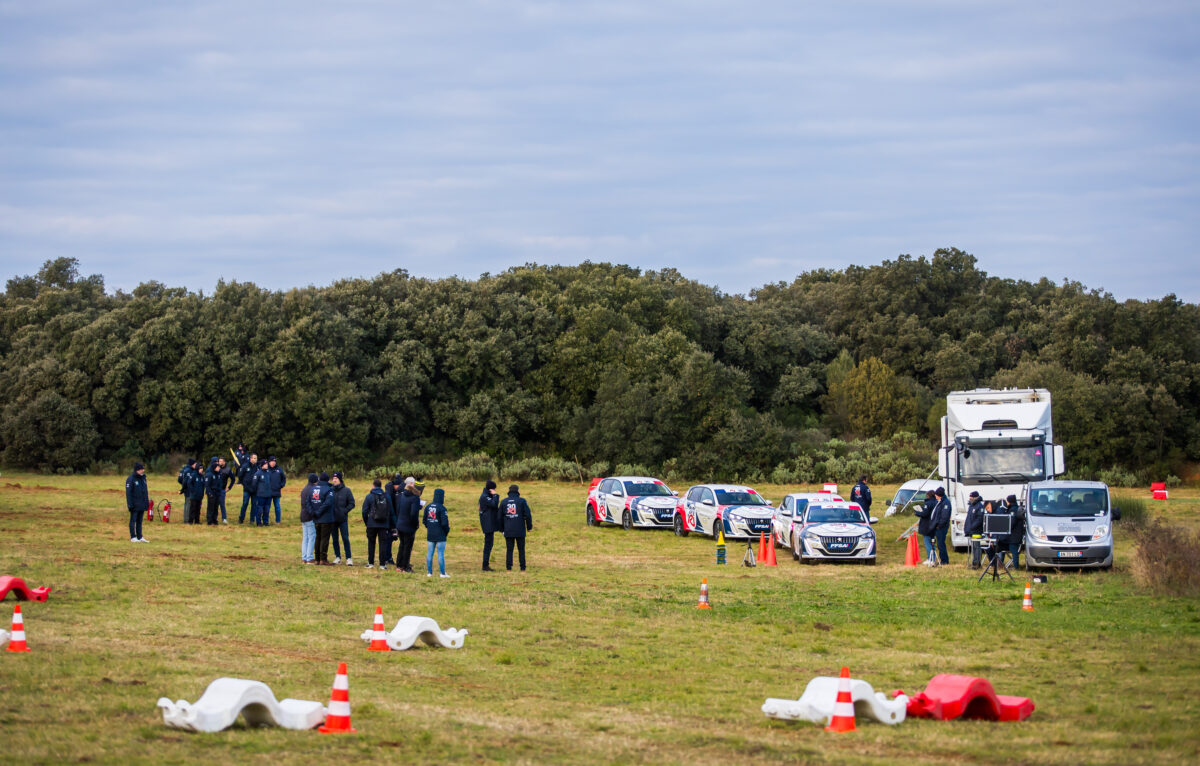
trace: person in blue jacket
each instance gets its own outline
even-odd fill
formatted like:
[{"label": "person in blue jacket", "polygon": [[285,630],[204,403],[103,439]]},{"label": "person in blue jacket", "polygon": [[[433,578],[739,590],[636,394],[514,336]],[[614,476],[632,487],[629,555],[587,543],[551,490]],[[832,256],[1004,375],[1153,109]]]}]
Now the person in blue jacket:
[{"label": "person in blue jacket", "polygon": [[185,488],[186,505],[185,506],[186,520],[188,524],[200,524],[200,507],[205,494],[206,480],[205,470],[202,463],[197,462]]},{"label": "person in blue jacket", "polygon": [[318,481],[312,488],[309,500],[309,511],[315,521],[317,534],[315,556],[317,565],[328,566],[332,565],[328,558],[329,541],[336,528],[329,474],[323,472],[318,476]]},{"label": "person in blue jacket", "polygon": [[526,500],[519,495],[519,485],[513,484],[508,489],[508,496],[499,502],[499,511],[504,523],[504,532],[506,544],[506,570],[511,571],[513,563],[513,549],[515,543],[519,550],[519,562],[521,571],[526,571],[525,542],[526,532],[533,529],[531,510]]},{"label": "person in blue jacket", "polygon": [[494,533],[503,529],[502,521],[499,516],[499,499],[496,489],[496,482],[488,479],[478,501],[479,522],[484,539],[482,566],[482,571],[493,571],[490,565],[490,558],[493,547]]},{"label": "person in blue jacket", "polygon": [[210,464],[205,477],[204,489],[207,500],[206,509],[206,525],[217,525],[219,521],[218,513],[221,504],[225,481],[225,477],[221,472],[218,462],[214,460]]},{"label": "person in blue jacket", "polygon": [[255,472],[252,483],[255,500],[252,512],[252,520],[256,526],[269,526],[269,508],[272,490],[272,484],[269,466],[261,462],[259,469]]},{"label": "person in blue jacket", "polygon": [[432,576],[432,568],[434,553],[438,553],[440,578],[448,578],[445,568],[445,550],[449,529],[449,523],[446,508],[444,502],[444,490],[438,487],[434,492],[432,501],[425,505],[422,512],[422,523],[426,527],[428,544],[426,564],[427,576]]},{"label": "person in blue jacket", "polygon": [[[276,457],[271,455],[269,462],[271,493],[270,497],[274,505],[276,524],[281,523],[281,500],[282,489],[286,484],[286,477],[282,469],[278,467]],[[269,511],[264,517],[263,522],[265,526],[269,525]]]},{"label": "person in blue jacket", "polygon": [[420,527],[421,509],[420,495],[415,486],[417,480],[413,477],[407,477],[404,482],[404,488],[399,494],[399,501],[396,508],[397,514],[396,528],[398,533],[397,570],[412,574],[411,556],[414,545],[416,533]]},{"label": "person in blue jacket", "polygon": [[251,510],[251,522],[257,517],[254,502],[255,497],[253,483],[254,477],[259,469],[257,454],[251,454],[248,459],[242,462],[238,469],[237,478],[243,489],[243,497],[239,517],[239,524],[244,523],[248,505]]},{"label": "person in blue jacket", "polygon": [[143,514],[148,510],[150,502],[148,492],[148,486],[145,474],[145,467],[141,462],[136,462],[130,475],[127,479],[125,485],[126,491],[127,507],[130,515],[129,520],[130,542],[148,542],[142,535]]},{"label": "person in blue jacket", "polygon": [[368,546],[368,562],[365,568],[372,569],[374,565],[376,544],[378,541],[380,569],[385,571],[391,559],[391,531],[394,527],[395,513],[390,499],[382,487],[382,481],[377,478],[373,480],[373,489],[367,494],[362,505],[362,518],[366,531]]},{"label": "person in blue jacket", "polygon": [[858,483],[853,486],[851,493],[850,502],[857,503],[868,517],[870,516],[870,509],[872,502],[872,498],[866,475],[860,475]]},{"label": "person in blue jacket", "polygon": [[949,558],[946,546],[946,537],[948,533],[951,521],[952,510],[950,501],[946,496],[945,489],[939,486],[935,491],[937,501],[932,512],[930,525],[933,530],[937,544],[940,564],[945,565],[949,563]]},{"label": "person in blue jacket", "polygon": [[[344,484],[342,472],[335,472],[331,475],[332,499],[336,528],[333,534],[333,544],[335,555],[334,564],[341,563],[341,547],[345,548],[346,566],[353,566],[348,526],[349,514],[355,509],[356,504],[352,491]],[[342,545],[340,548],[338,540],[339,531]]]}]

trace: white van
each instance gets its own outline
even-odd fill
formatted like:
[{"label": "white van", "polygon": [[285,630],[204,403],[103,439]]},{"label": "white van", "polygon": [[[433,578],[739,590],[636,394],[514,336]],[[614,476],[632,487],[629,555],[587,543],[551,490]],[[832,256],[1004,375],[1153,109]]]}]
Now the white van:
[{"label": "white van", "polygon": [[889,502],[884,517],[891,517],[907,506],[907,510],[911,511],[914,507],[918,508],[922,505],[926,491],[933,491],[944,485],[940,480],[929,479],[925,480],[910,480],[901,485]]},{"label": "white van", "polygon": [[1029,483],[1026,488],[1023,503],[1026,513],[1025,567],[1082,568],[1110,569],[1113,562],[1113,521],[1120,519],[1120,510],[1112,506],[1109,488],[1102,482],[1053,480]]}]

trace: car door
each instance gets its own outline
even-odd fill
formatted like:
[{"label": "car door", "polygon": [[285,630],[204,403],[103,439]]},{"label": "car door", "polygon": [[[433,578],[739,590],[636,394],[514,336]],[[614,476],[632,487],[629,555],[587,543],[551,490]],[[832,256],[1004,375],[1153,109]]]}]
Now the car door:
[{"label": "car door", "polygon": [[793,498],[787,495],[781,504],[775,511],[773,518],[773,531],[776,540],[782,544],[786,544],[792,520],[792,512]]},{"label": "car door", "polygon": [[694,530],[698,528],[697,510],[697,506],[699,502],[700,488],[694,486],[689,489],[684,498],[683,503],[685,513],[689,527]]},{"label": "car door", "polygon": [[707,530],[715,539],[716,535],[715,523],[718,516],[718,511],[715,496],[711,488],[703,487],[700,494],[700,501],[697,505],[697,514],[701,521],[702,527]]},{"label": "car door", "polygon": [[615,523],[621,523],[623,513],[625,506],[625,494],[624,487],[621,481],[616,479],[610,479],[610,485],[606,494],[606,503],[609,519]]}]

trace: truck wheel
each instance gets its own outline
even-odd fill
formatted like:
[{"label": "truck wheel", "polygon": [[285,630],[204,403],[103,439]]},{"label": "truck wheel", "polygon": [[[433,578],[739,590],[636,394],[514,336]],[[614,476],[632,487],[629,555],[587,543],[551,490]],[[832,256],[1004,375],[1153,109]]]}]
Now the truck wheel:
[{"label": "truck wheel", "polygon": [[631,530],[633,526],[631,514],[630,510],[625,510],[622,515],[622,525],[623,529],[627,530]]},{"label": "truck wheel", "polygon": [[682,516],[678,514],[675,514],[673,522],[673,532],[678,537],[688,537],[689,531],[684,528]]}]

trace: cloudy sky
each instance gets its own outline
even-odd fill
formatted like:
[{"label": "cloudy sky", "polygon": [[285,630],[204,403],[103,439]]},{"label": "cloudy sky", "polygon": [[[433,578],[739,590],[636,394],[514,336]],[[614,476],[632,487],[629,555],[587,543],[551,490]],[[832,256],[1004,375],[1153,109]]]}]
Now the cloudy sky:
[{"label": "cloudy sky", "polygon": [[521,264],[613,261],[648,268],[670,267],[729,292],[742,292],[816,268],[866,264],[952,245],[973,253],[990,274],[1017,278],[1068,277],[1124,297],[1200,297],[1200,7],[1194,0],[1122,2],[846,2],[662,0],[557,1],[203,0],[172,2],[0,0],[0,276],[35,272],[45,259],[71,255],[115,289],[150,279],[209,291],[221,277],[281,288],[404,268],[416,275],[469,277]]}]

